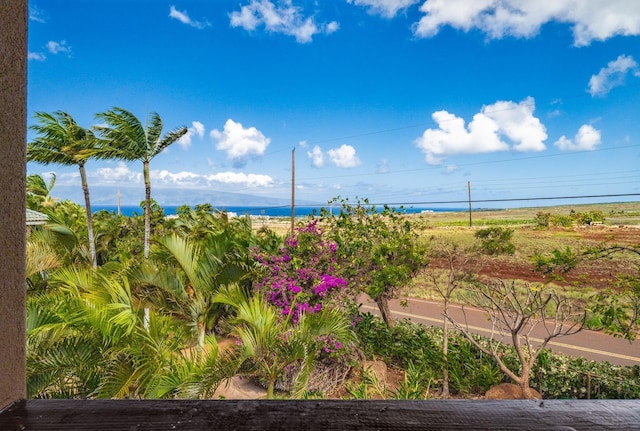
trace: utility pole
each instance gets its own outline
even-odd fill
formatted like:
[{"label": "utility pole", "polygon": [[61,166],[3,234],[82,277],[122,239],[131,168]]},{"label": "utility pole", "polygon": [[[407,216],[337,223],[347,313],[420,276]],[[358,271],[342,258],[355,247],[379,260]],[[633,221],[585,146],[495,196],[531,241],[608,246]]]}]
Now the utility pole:
[{"label": "utility pole", "polygon": [[292,150],[292,180],[291,185],[292,183],[291,190],[291,235],[295,234],[294,233],[295,219],[295,146]]},{"label": "utility pole", "polygon": [[469,226],[471,229],[472,225],[472,207],[471,192],[471,188],[470,181],[468,181],[468,190],[469,208]]}]

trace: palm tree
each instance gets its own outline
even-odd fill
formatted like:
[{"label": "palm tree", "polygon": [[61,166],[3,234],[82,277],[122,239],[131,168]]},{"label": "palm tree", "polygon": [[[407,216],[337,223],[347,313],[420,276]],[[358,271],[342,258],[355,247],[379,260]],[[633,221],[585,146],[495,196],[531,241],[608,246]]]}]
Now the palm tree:
[{"label": "palm tree", "polygon": [[51,196],[51,191],[55,184],[56,178],[56,174],[51,174],[51,178],[48,184],[42,176],[37,174],[27,176],[26,180],[27,190],[27,204],[33,209],[50,208],[55,206],[57,199]]},{"label": "palm tree", "polygon": [[100,157],[142,162],[145,187],[145,220],[144,257],[148,258],[149,254],[150,232],[151,190],[149,162],[157,155],[187,133],[187,128],[183,126],[173,130],[162,136],[163,123],[159,115],[155,112],[150,114],[144,126],[131,112],[115,106],[109,111],[97,114],[97,117],[105,122],[106,126],[95,127],[106,140],[101,152]]},{"label": "palm tree", "polygon": [[84,195],[90,253],[94,267],[97,266],[89,190],[86,177],[85,164],[89,158],[95,157],[98,141],[92,131],[81,127],[77,123],[67,112],[57,111],[51,114],[42,112],[34,114],[38,123],[29,127],[37,133],[37,137],[27,145],[27,160],[47,165],[53,163],[70,166],[77,165],[80,172],[81,182]]},{"label": "palm tree", "polygon": [[114,267],[110,271],[104,266],[96,270],[69,267],[58,270],[50,279],[56,288],[51,291],[30,296],[27,305],[27,387],[30,398],[160,398],[210,395],[222,381],[235,374],[236,366],[233,358],[219,352],[215,338],[209,336],[205,341],[205,354],[195,356],[186,346],[187,337],[181,324],[172,317],[152,312],[145,318],[140,306],[120,268]]},{"label": "palm tree", "polygon": [[240,255],[244,251],[234,242],[233,233],[222,232],[217,235],[211,235],[200,243],[175,235],[169,236],[158,240],[159,248],[153,255],[152,259],[144,263],[129,275],[133,284],[142,287],[146,292],[146,299],[158,309],[179,319],[189,326],[196,338],[199,349],[203,350],[206,333],[214,327],[217,321],[225,312],[225,307],[221,304],[213,301],[221,286],[240,283],[247,288],[251,271],[249,264]]}]

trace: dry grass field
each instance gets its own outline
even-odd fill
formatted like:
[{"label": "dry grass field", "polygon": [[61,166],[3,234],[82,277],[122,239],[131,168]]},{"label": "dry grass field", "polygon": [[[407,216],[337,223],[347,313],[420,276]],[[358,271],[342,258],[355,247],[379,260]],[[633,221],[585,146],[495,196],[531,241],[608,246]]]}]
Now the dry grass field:
[{"label": "dry grass field", "polygon": [[[473,235],[480,229],[492,226],[498,226],[514,229],[512,241],[516,250],[513,255],[479,256],[474,264],[482,276],[512,280],[522,280],[535,283],[551,283],[564,287],[568,294],[575,296],[614,286],[618,275],[638,275],[640,268],[640,256],[633,253],[615,253],[610,258],[584,262],[563,276],[563,280],[552,279],[536,272],[533,257],[537,253],[548,256],[553,250],[563,250],[569,247],[577,252],[600,245],[619,245],[632,247],[640,245],[640,203],[584,205],[514,209],[495,211],[479,211],[472,214],[473,225],[469,228],[469,214],[456,213],[419,215],[425,226],[423,237],[430,239],[443,238],[456,243],[462,248],[471,247],[478,242]],[[567,216],[572,210],[579,213],[601,211],[605,216],[604,223],[595,225],[575,225],[568,227],[539,228],[536,223],[536,213],[541,212]],[[410,296],[433,298],[426,276],[417,276],[412,286],[408,286],[405,293]],[[447,264],[444,260],[432,259],[427,270],[444,269]]]},{"label": "dry grass field", "polygon": [[[530,282],[553,283],[576,293],[592,291],[613,286],[619,274],[633,274],[637,276],[640,266],[640,256],[629,253],[618,253],[607,259],[601,259],[581,265],[566,275],[563,281],[552,280],[534,271],[533,256],[537,253],[547,255],[555,249],[564,250],[567,246],[578,251],[601,244],[633,246],[640,245],[640,202],[626,203],[571,205],[495,210],[474,210],[471,215],[472,226],[469,227],[469,212],[434,212],[406,215],[420,230],[422,240],[429,241],[440,238],[456,243],[461,249],[471,247],[478,242],[474,235],[479,229],[494,226],[514,229],[512,241],[516,250],[513,255],[479,256],[474,264],[480,275],[495,278],[522,280]],[[564,216],[568,215],[573,211],[579,213],[599,211],[606,217],[602,225],[575,225],[567,227],[538,228],[535,215],[541,212]],[[427,279],[423,274],[417,276],[411,286],[407,286],[404,293],[410,296],[433,298]],[[265,224],[282,236],[290,231],[290,219],[272,219]],[[447,266],[445,261],[432,258],[426,271],[441,270]],[[301,218],[298,223],[305,222]],[[262,223],[254,227],[259,228]]]}]

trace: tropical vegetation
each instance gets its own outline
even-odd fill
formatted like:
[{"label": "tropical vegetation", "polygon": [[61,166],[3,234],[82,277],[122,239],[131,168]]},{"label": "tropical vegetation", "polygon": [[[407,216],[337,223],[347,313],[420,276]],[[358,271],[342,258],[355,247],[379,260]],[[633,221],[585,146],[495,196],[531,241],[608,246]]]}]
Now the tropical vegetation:
[{"label": "tropical vegetation", "polygon": [[[407,217],[402,209],[377,208],[365,200],[335,199],[317,215],[298,220],[294,232],[279,234],[268,228],[253,228],[250,217],[233,217],[206,204],[179,207],[176,217],[169,218],[152,198],[148,173],[150,160],[184,133],[183,127],[163,135],[160,117],[153,113],[145,128],[128,110],[115,108],[97,116],[106,124],[91,130],[79,128],[67,113],[36,114],[38,138],[28,144],[29,160],[50,163],[76,164],[84,172],[85,163],[97,157],[142,161],[145,174],[145,198],[142,215],[124,216],[107,211],[91,213],[88,188],[83,180],[86,207],[52,197],[55,177],[30,176],[27,182],[28,207],[48,214],[48,224],[28,229],[27,260],[27,348],[28,396],[36,398],[210,398],[235,375],[263,386],[267,397],[375,397],[412,399],[479,396],[492,386],[507,381],[518,383],[527,397],[532,387],[552,398],[640,398],[640,366],[619,367],[553,354],[545,348],[550,339],[580,330],[589,323],[614,334],[632,339],[638,328],[638,273],[620,274],[609,288],[577,301],[550,283],[559,282],[582,264],[625,252],[638,256],[638,246],[601,246],[583,250],[564,249],[533,253],[531,268],[549,282],[541,285],[486,278],[479,259],[517,255],[516,230],[497,226],[476,230],[471,245],[434,237],[423,219]],[[443,303],[443,328],[433,328],[393,319],[387,303],[418,280],[426,282]],[[493,325],[511,336],[512,346],[473,334],[448,314],[448,305],[455,300],[485,310]],[[547,319],[554,319],[557,331],[538,345],[523,331]],[[366,361],[382,361],[401,376],[392,386],[367,370]],[[362,312],[359,304],[367,296],[376,303],[381,318]]]}]

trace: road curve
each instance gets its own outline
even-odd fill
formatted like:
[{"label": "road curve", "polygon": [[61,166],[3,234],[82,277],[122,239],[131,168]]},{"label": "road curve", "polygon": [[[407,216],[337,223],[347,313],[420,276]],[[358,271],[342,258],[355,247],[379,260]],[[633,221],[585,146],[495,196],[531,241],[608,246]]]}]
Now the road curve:
[{"label": "road curve", "polygon": [[[547,346],[550,350],[573,356],[578,356],[597,361],[606,361],[618,365],[640,365],[640,345],[638,341],[631,342],[620,338],[616,338],[600,332],[584,330],[575,334],[554,339]],[[407,303],[402,307],[400,300],[391,300],[390,307],[393,315],[398,319],[406,318],[419,323],[432,326],[443,326],[442,303],[413,298],[401,298]],[[490,326],[486,314],[479,310],[465,307],[466,321],[471,331],[485,336],[490,334]],[[457,322],[465,322],[465,315],[460,305],[450,305],[449,313]],[[375,303],[368,298],[361,297],[361,309],[376,314],[378,309]],[[533,342],[542,341],[541,337],[536,339],[534,334]]]}]

